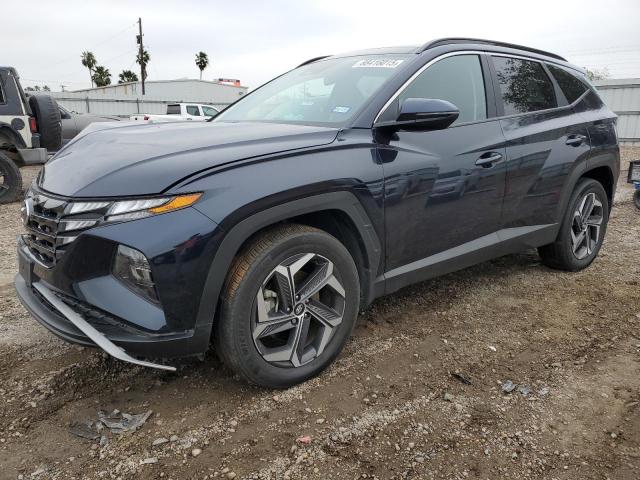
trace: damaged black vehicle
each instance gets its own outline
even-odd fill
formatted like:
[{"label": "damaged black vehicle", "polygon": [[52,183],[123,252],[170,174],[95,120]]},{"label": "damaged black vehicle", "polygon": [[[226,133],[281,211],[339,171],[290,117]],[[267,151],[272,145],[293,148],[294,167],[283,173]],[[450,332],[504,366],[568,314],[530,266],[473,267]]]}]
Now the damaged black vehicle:
[{"label": "damaged black vehicle", "polygon": [[551,53],[493,41],[454,38],[432,41],[422,46],[380,49],[312,59],[252,92],[209,122],[90,126],[49,160],[27,193],[22,213],[26,232],[19,240],[19,272],[14,282],[19,295],[33,316],[53,333],[71,342],[99,347],[120,360],[157,368],[173,370],[170,358],[200,355],[212,347],[233,370],[250,382],[271,387],[287,387],[317,375],[337,357],[354,328],[358,311],[379,297],[410,284],[513,252],[537,247],[545,265],[571,271],[583,269],[595,259],[603,242],[619,171],[619,154],[614,115],[603,103],[580,69]]}]

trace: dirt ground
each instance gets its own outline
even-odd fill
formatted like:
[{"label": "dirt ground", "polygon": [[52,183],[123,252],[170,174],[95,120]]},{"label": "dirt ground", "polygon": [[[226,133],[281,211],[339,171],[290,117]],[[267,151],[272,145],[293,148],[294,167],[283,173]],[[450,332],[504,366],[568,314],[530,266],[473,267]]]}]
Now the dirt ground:
[{"label": "dirt ground", "polygon": [[[594,265],[580,273],[555,272],[541,265],[535,251],[509,256],[408,288],[395,295],[378,300],[360,319],[354,336],[336,363],[319,378],[281,392],[246,386],[210,355],[203,361],[183,362],[176,374],[130,366],[92,350],[69,345],[40,328],[19,304],[10,282],[16,270],[15,237],[21,230],[18,203],[0,207],[0,467],[1,479],[129,479],[283,478],[338,479],[616,479],[640,479],[640,211],[633,206],[623,171],[604,247]],[[106,434],[103,444],[75,436],[69,430],[69,423],[97,418],[98,410],[134,413],[154,412],[136,433]],[[523,388],[504,393],[501,385],[509,380]],[[640,149],[625,149],[625,158],[640,158]],[[297,439],[310,436],[308,445]]]}]

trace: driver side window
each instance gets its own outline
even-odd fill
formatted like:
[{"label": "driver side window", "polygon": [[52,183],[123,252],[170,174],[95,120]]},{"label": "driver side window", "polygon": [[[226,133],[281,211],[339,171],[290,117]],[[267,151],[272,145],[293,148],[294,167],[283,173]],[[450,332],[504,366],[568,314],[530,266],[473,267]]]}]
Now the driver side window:
[{"label": "driver side window", "polygon": [[421,73],[398,97],[381,116],[380,120],[385,121],[395,120],[399,113],[399,108],[406,99],[413,98],[440,99],[451,102],[460,110],[459,118],[452,125],[486,119],[487,115],[486,94],[479,55],[456,55],[439,60]]}]

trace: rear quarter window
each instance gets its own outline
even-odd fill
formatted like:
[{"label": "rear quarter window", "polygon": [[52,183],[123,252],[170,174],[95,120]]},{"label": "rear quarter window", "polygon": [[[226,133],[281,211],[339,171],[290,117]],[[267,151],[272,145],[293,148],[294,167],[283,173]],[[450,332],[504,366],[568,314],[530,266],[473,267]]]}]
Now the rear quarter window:
[{"label": "rear quarter window", "polygon": [[539,62],[507,57],[492,57],[504,107],[504,115],[510,115],[519,114],[548,109],[557,107],[553,84]]},{"label": "rear quarter window", "polygon": [[180,105],[168,105],[167,108],[167,114],[172,115],[176,114],[177,115],[181,114]]},{"label": "rear quarter window", "polygon": [[6,101],[4,91],[2,86],[0,83],[0,103],[6,103]]},{"label": "rear quarter window", "polygon": [[562,68],[553,65],[547,64],[547,66],[559,85],[569,104],[574,102],[589,88],[585,82],[573,74]]}]

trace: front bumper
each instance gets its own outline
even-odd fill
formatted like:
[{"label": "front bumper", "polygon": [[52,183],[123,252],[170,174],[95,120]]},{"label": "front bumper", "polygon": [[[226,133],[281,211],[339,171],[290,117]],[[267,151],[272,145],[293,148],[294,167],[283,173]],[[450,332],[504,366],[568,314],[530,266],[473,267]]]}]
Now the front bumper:
[{"label": "front bumper", "polygon": [[[55,265],[49,267],[42,264],[33,254],[22,238],[18,237],[18,249],[19,272],[15,278],[15,287],[21,301],[36,320],[57,336],[72,343],[101,348],[114,357],[136,364],[167,369],[165,365],[143,361],[138,358],[170,358],[202,355],[209,348],[212,320],[197,321],[198,304],[201,296],[203,279],[211,262],[209,255],[215,251],[209,244],[210,236],[203,235],[194,240],[192,231],[201,232],[217,227],[211,221],[191,208],[183,211],[137,221],[95,228],[78,236]],[[114,250],[119,243],[125,243],[144,252],[152,263],[161,299],[161,304],[153,304],[130,290],[109,272]]]},{"label": "front bumper", "polygon": [[49,315],[41,308],[34,304],[27,304],[27,285],[19,273],[16,277],[16,287],[23,303],[37,320],[51,331],[67,340],[89,346],[97,346],[113,357],[126,362],[142,366],[171,371],[176,371],[175,367],[137,359],[126,353],[124,349],[115,344],[89,323],[78,313],[56,296],[54,292],[42,282],[37,282],[31,286],[39,295],[42,299],[40,307],[47,303],[51,310]]}]

